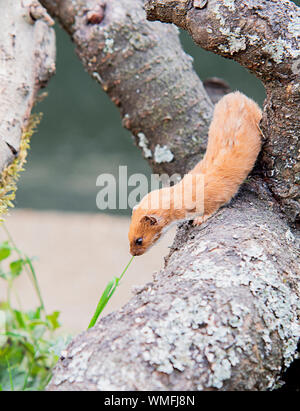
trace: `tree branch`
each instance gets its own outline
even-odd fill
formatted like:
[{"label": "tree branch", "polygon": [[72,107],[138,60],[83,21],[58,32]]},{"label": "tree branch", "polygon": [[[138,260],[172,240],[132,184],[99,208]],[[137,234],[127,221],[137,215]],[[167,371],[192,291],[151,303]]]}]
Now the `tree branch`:
[{"label": "tree branch", "polygon": [[121,111],[123,125],[132,132],[139,147],[155,172],[172,174],[175,172],[183,174],[198,162],[205,151],[208,127],[211,119],[213,106],[205,91],[203,86],[192,67],[191,58],[182,51],[176,28],[150,23],[145,20],[145,13],[140,0],[112,0],[108,2],[100,1],[41,0],[43,4],[53,16],[58,18],[62,25],[72,36],[79,57],[87,70],[101,85]]},{"label": "tree branch", "polygon": [[[146,8],[148,20],[159,20],[163,22],[174,23],[188,31],[196,43],[203,48],[225,57],[233,59],[254,73],[263,83],[266,89],[267,97],[264,106],[264,114],[261,127],[266,139],[261,158],[260,165],[264,172],[264,176],[274,196],[279,202],[291,222],[298,222],[300,217],[299,163],[300,142],[299,97],[300,66],[299,29],[300,9],[291,1],[273,0],[266,2],[258,0],[211,0],[199,3],[188,0],[146,0]],[[205,4],[203,8],[197,7],[197,3]]]},{"label": "tree branch", "polygon": [[300,308],[299,265],[296,255],[299,244],[284,221],[251,193],[245,190],[230,207],[225,208],[201,228],[190,228],[187,223],[181,227],[164,269],[155,276],[154,281],[136,290],[136,294],[126,306],[102,319],[95,328],[76,337],[64,353],[54,372],[54,376],[48,390],[264,390],[273,388],[283,369],[290,364],[295,353],[300,332],[297,316]]},{"label": "tree branch", "polygon": [[45,85],[55,70],[55,37],[54,30],[50,27],[53,23],[52,19],[48,16],[44,8],[35,0],[19,2],[8,0],[0,4],[0,24],[2,32],[1,43],[0,104],[0,148],[1,152],[0,167],[1,173],[7,165],[11,164],[19,152],[22,133],[26,126],[39,89]]}]

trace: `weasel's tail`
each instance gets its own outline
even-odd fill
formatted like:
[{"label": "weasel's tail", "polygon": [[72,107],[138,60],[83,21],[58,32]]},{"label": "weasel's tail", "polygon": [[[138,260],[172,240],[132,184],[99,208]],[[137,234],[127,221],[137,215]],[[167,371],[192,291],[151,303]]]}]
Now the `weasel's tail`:
[{"label": "weasel's tail", "polygon": [[193,174],[204,173],[204,190],[205,214],[210,214],[217,210],[220,206],[228,202],[237,191],[239,187],[254,166],[257,156],[261,148],[261,132],[258,126],[262,116],[260,108],[255,102],[239,92],[234,92],[223,97],[218,103],[215,108],[213,119],[209,131],[209,136],[206,154],[203,159],[192,171]]}]

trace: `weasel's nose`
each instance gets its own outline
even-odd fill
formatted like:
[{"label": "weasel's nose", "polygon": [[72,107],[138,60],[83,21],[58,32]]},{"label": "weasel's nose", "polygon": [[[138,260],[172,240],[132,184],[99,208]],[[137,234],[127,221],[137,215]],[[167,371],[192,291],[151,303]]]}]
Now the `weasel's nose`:
[{"label": "weasel's nose", "polygon": [[136,256],[142,255],[144,252],[142,249],[134,248],[130,248],[130,251],[131,255]]},{"label": "weasel's nose", "polygon": [[132,256],[136,256],[137,254],[137,252],[135,248],[131,247],[130,248],[130,253]]}]

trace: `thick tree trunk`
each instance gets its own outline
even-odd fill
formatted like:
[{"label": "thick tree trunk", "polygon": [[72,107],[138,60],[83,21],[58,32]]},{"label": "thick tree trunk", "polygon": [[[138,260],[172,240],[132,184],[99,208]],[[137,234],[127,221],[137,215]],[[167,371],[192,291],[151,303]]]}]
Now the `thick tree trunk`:
[{"label": "thick tree trunk", "polygon": [[[188,29],[201,46],[228,57],[232,57],[256,72],[266,85],[268,96],[264,112],[263,129],[267,140],[263,155],[267,169],[266,175],[268,185],[258,178],[253,178],[234,201],[201,227],[193,228],[186,223],[179,231],[164,268],[151,283],[138,290],[132,300],[122,309],[102,319],[95,328],[76,337],[64,353],[55,370],[49,390],[146,390],[262,390],[273,388],[281,373],[294,357],[300,332],[298,319],[300,306],[298,239],[278,209],[276,198],[290,220],[294,222],[299,211],[297,184],[297,136],[299,132],[296,113],[298,75],[293,72],[296,60],[294,16],[280,13],[282,3],[295,14],[297,10],[290,2],[226,1],[207,0],[204,9],[195,9],[190,1],[166,1],[147,1],[148,17],[171,22]],[[102,85],[121,110],[124,125],[132,131],[155,171],[186,172],[203,152],[205,137],[212,107],[187,58],[181,51],[175,29],[144,21],[141,0],[99,2],[91,0],[42,0],[49,12],[59,20],[75,41],[79,56],[88,70]],[[290,24],[279,32],[285,20]],[[271,5],[270,13],[266,13],[266,4]]]},{"label": "thick tree trunk", "polygon": [[186,170],[192,168],[205,151],[208,127],[212,116],[213,105],[208,97],[202,84],[192,68],[191,58],[182,51],[176,28],[158,23],[150,23],[146,21],[142,0],[111,0],[107,2],[96,0],[81,1],[77,0],[41,0],[42,3],[70,34],[76,46],[77,53],[87,71],[99,82],[120,110],[123,124],[135,137],[137,145],[143,150],[143,154],[155,172],[173,174],[174,172],[184,174]]},{"label": "thick tree trunk", "polygon": [[92,329],[76,337],[64,353],[55,370],[49,390],[259,390],[273,388],[283,368],[289,365],[294,356],[300,331],[298,319],[300,304],[299,274],[299,260],[297,261],[297,241],[285,222],[254,194],[244,190],[231,206],[225,208],[201,228],[192,228],[186,223],[180,229],[164,269],[156,275],[154,281],[137,290],[135,295],[127,305],[120,310],[105,317]]},{"label": "thick tree trunk", "polygon": [[35,0],[18,1],[12,0],[5,0],[0,3],[1,46],[0,53],[1,60],[0,73],[0,149],[1,153],[0,162],[0,174],[17,157],[19,153],[22,134],[27,126],[30,115],[37,93],[46,83],[55,70],[55,37],[54,30],[50,27],[53,23],[52,19],[48,16],[45,9]]}]

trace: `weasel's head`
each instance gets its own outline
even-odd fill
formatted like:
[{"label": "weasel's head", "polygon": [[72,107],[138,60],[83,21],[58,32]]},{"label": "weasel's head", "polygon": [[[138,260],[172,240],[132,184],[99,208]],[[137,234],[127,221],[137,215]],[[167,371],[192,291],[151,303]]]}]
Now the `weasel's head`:
[{"label": "weasel's head", "polygon": [[161,236],[166,225],[166,221],[164,217],[156,210],[147,210],[139,206],[133,210],[129,232],[128,236],[130,245],[130,253],[135,256],[138,256],[144,254]]}]

